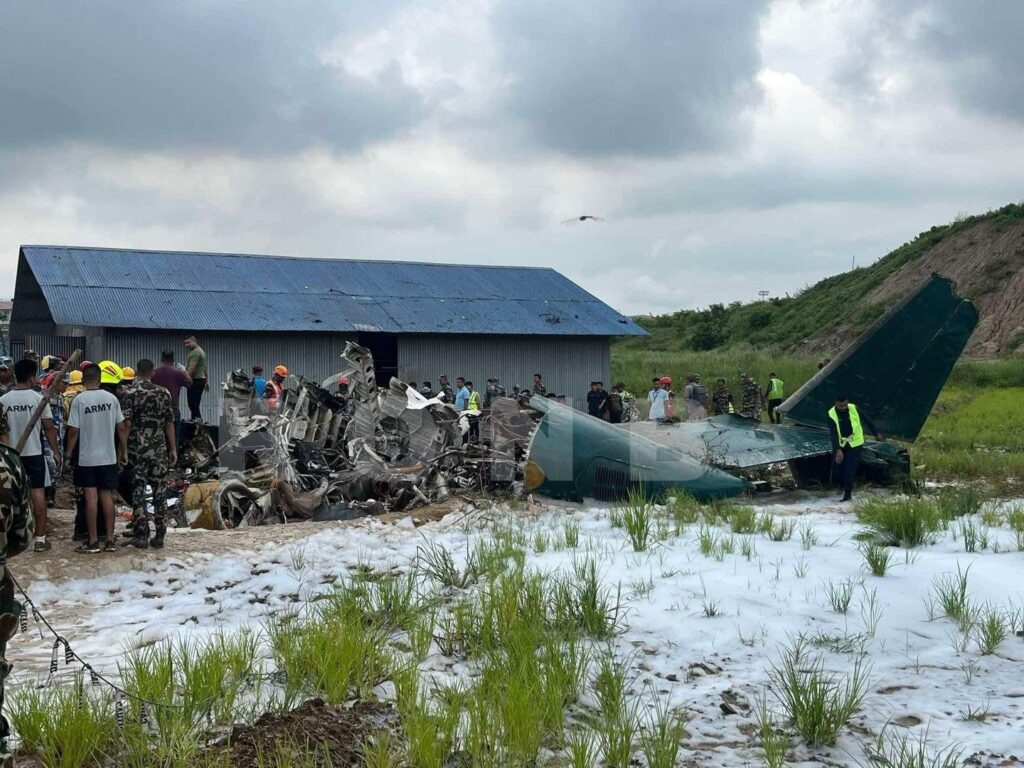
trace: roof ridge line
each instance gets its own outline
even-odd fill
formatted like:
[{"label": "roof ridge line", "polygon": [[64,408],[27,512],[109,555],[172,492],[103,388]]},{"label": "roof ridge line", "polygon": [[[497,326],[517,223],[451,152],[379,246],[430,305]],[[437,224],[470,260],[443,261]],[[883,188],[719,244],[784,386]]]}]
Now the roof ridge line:
[{"label": "roof ridge line", "polygon": [[257,254],[230,252],[154,249],[143,249],[102,246],[78,246],[35,244],[20,244],[19,251],[27,248],[36,249],[79,251],[96,251],[143,254],[210,256],[275,260],[283,260],[325,262],[339,262],[377,264],[404,264],[426,266],[494,269],[501,270],[526,270],[549,271],[561,275],[554,267],[546,266],[505,265],[404,260],[405,259],[374,259],[362,258],[289,256],[270,254]]}]

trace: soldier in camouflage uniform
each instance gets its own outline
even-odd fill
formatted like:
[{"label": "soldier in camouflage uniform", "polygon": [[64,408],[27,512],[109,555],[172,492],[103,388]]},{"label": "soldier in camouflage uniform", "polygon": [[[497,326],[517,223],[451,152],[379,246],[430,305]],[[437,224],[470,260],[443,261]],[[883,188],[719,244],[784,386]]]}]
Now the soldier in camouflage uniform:
[{"label": "soldier in camouflage uniform", "polygon": [[439,380],[438,393],[438,397],[444,402],[450,404],[454,404],[455,400],[455,394],[449,382],[447,375],[441,375]]},{"label": "soldier in camouflage uniform", "polygon": [[[150,379],[154,366],[151,360],[141,359],[136,367],[136,382],[125,395],[122,407],[125,420],[129,425],[128,452],[130,462],[134,468],[132,497],[133,515],[132,537],[123,544],[142,548],[163,546],[166,529],[166,480],[169,469],[177,460],[174,435],[172,403],[168,390],[153,383]],[[154,512],[155,537],[148,539],[149,528],[146,512],[145,493],[147,483],[152,487]]]},{"label": "soldier in camouflage uniform", "polygon": [[15,384],[13,376],[13,369],[14,365],[13,360],[9,357],[0,357],[0,395],[5,394],[13,389]]},{"label": "soldier in camouflage uniform", "polygon": [[[7,569],[7,559],[27,550],[34,532],[34,517],[29,512],[29,483],[17,453],[9,447],[0,443],[0,710],[4,700],[4,682],[12,667],[6,660],[6,647],[17,631],[23,606],[15,599],[14,583]],[[8,768],[14,764],[13,757],[8,751],[9,724],[0,712],[0,768]],[[9,430],[6,415],[0,415],[0,435],[7,435]]]},{"label": "soldier in camouflage uniform", "polygon": [[746,374],[741,374],[742,390],[742,395],[741,406],[739,412],[741,416],[759,421],[761,421],[762,415],[765,405],[763,395],[757,383],[753,378]]},{"label": "soldier in camouflage uniform", "polygon": [[724,377],[719,377],[716,382],[712,390],[711,397],[711,416],[733,413],[733,396]]}]

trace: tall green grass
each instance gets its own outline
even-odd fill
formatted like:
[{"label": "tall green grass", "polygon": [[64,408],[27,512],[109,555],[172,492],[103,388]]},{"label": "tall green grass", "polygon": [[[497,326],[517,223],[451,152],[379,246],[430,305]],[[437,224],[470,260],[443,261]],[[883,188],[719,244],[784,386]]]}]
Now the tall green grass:
[{"label": "tall green grass", "polygon": [[9,713],[13,727],[19,736],[23,750],[37,757],[44,768],[77,768],[96,763],[102,755],[109,753],[117,733],[114,702],[107,692],[95,692],[86,688],[80,676],[72,685],[36,688],[32,687],[8,688]]},{"label": "tall green grass", "polygon": [[697,352],[634,348],[617,345],[613,348],[611,364],[613,381],[625,383],[628,391],[644,396],[650,388],[651,378],[655,376],[670,376],[680,387],[689,373],[701,374],[702,381],[710,390],[717,376],[725,377],[738,401],[741,393],[739,375],[745,372],[755,377],[761,385],[766,384],[769,373],[776,372],[785,383],[786,389],[791,393],[816,372],[816,360],[749,348],[742,348],[724,351]]},{"label": "tall green grass", "polygon": [[811,747],[834,744],[840,730],[860,707],[869,689],[869,670],[859,659],[854,662],[851,672],[848,676],[826,671],[823,658],[811,654],[799,638],[792,647],[783,649],[780,663],[772,666],[769,672],[770,688],[794,729]]},{"label": "tall green grass", "polygon": [[934,501],[924,498],[892,497],[888,498],[872,498],[858,504],[855,510],[858,520],[865,526],[857,535],[860,539],[882,546],[896,546],[910,548],[932,543],[936,540],[942,521],[937,505]]}]

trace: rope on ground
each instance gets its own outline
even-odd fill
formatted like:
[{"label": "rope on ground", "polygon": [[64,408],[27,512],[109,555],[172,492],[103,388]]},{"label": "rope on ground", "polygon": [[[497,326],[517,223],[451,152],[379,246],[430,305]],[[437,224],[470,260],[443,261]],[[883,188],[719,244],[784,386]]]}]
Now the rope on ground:
[{"label": "rope on ground", "polygon": [[[132,693],[118,685],[97,670],[73,650],[69,641],[55,629],[35,604],[15,577],[11,574],[12,581],[31,610],[33,618],[40,630],[40,639],[45,639],[42,628],[46,628],[54,638],[49,667],[48,685],[53,679],[58,670],[60,650],[62,646],[65,666],[77,662],[89,674],[91,685],[105,685],[115,693],[115,716],[119,726],[123,727],[124,723],[123,699],[135,701],[139,705],[140,713],[140,723],[144,725],[148,722],[147,707],[183,710],[194,708],[183,704],[176,704],[172,702],[158,702],[149,700]],[[199,710],[208,717],[212,709],[215,698],[210,698],[199,703]],[[21,625],[23,630],[27,629],[27,618],[23,609]]]}]

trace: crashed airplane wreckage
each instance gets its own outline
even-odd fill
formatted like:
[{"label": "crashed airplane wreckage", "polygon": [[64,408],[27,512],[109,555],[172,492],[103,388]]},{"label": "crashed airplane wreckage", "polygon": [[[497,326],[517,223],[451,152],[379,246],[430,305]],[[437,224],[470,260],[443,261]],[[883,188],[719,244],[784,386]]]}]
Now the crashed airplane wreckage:
[{"label": "crashed airplane wreckage", "polygon": [[[226,438],[219,449],[209,451],[195,463],[198,480],[187,490],[182,503],[185,511],[193,510],[193,526],[215,529],[284,522],[297,519],[336,520],[409,509],[445,499],[454,491],[512,495],[521,490],[525,450],[535,422],[521,410],[518,401],[503,397],[485,414],[460,413],[437,399],[428,399],[394,377],[386,391],[377,387],[372,356],[368,350],[350,342],[341,356],[345,369],[321,384],[301,379],[297,390],[288,390],[276,412],[254,395],[252,382],[241,370],[229,374],[224,384],[224,414],[220,434]],[[473,418],[481,420],[481,441],[463,442]],[[336,393],[327,388],[347,381]]]},{"label": "crashed airplane wreckage", "polygon": [[[832,451],[827,413],[840,393],[845,395],[870,417],[882,436],[911,444],[919,435],[938,396],[979,320],[975,305],[957,294],[951,280],[934,274],[915,291],[893,307],[777,408],[791,423],[773,426],[734,415],[716,416],[704,421],[673,424],[635,423],[623,427],[687,456],[691,461],[733,472],[744,472],[786,461],[800,487],[831,486]],[[907,449],[890,443],[867,440],[859,473],[864,480],[891,485],[910,474],[910,463]],[[725,483],[720,488],[723,495],[732,491]]]},{"label": "crashed airplane wreckage", "polygon": [[[334,520],[407,509],[439,501],[458,491],[503,494],[537,493],[560,499],[619,499],[634,487],[651,496],[679,488],[702,500],[739,495],[751,487],[742,472],[787,461],[799,485],[829,484],[831,450],[826,412],[841,391],[867,412],[883,435],[911,443],[916,438],[978,320],[974,306],[956,294],[950,280],[934,275],[913,294],[894,307],[780,407],[792,423],[772,426],[737,416],[721,416],[698,422],[609,424],[552,399],[537,396],[499,397],[485,413],[456,412],[452,406],[423,396],[394,377],[386,389],[378,389],[370,351],[350,342],[341,356],[344,370],[321,384],[302,380],[296,391],[288,391],[277,412],[268,412],[241,370],[226,379],[222,447],[197,465],[200,480],[187,490],[183,507],[200,511],[193,526],[217,528],[274,523],[297,519]],[[910,472],[907,450],[888,443],[868,441],[861,472],[874,482],[893,482]],[[463,443],[473,418],[479,419],[480,441]],[[347,380],[347,389],[334,393],[329,388]]]}]

